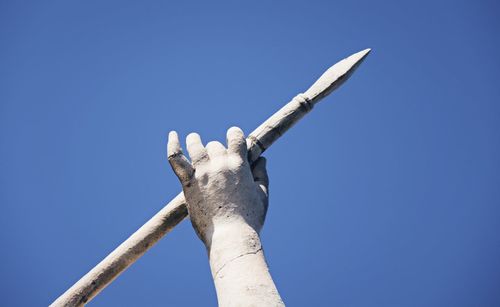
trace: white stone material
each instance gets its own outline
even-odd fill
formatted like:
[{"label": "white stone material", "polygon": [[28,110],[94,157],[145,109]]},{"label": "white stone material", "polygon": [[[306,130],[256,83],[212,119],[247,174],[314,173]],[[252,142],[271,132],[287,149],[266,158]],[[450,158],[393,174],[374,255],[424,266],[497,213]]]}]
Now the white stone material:
[{"label": "white stone material", "polygon": [[227,150],[220,142],[210,142],[204,147],[198,134],[192,133],[186,139],[187,147],[192,163],[183,155],[176,132],[170,132],[168,146],[168,159],[175,173],[181,181],[191,222],[199,237],[205,245],[209,256],[211,270],[217,292],[219,306],[280,306],[284,305],[273,282],[265,261],[259,235],[265,220],[268,200],[268,182],[264,158],[260,158],[254,163],[252,172],[247,156],[246,140],[241,129],[232,126],[227,133]]},{"label": "white stone material", "polygon": [[187,216],[187,209],[182,191],[166,206],[161,210],[97,265],[49,306],[82,306],[94,297],[125,270],[146,252],[150,248]]},{"label": "white stone material", "polygon": [[[57,299],[51,306],[79,306],[89,301],[121,273],[140,257],[161,238],[187,216],[187,211],[183,194],[181,193],[103,260]],[[304,94],[299,94],[290,102],[272,116],[250,134],[247,139],[248,159],[250,163],[255,162],[263,151],[267,149],[271,144],[283,135],[286,131],[311,110],[312,106],[325,97],[348,79],[348,78],[366,57],[371,49],[365,49],[339,62],[326,71]]]}]

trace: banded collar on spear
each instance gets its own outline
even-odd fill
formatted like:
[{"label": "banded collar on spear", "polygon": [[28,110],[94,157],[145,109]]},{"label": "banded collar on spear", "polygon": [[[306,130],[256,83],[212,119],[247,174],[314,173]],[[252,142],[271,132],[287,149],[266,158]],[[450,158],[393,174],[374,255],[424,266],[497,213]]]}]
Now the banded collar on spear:
[{"label": "banded collar on spear", "polygon": [[[51,304],[51,306],[80,306],[88,302],[100,292],[120,274],[131,265],[149,249],[188,215],[183,193],[181,192],[154,216],[76,283]],[[315,104],[328,95],[346,81],[369,53],[371,49],[366,49],[348,57],[337,63],[326,71],[305,93],[298,95],[251,133],[247,139],[249,161],[253,162],[292,126],[311,110]]]}]

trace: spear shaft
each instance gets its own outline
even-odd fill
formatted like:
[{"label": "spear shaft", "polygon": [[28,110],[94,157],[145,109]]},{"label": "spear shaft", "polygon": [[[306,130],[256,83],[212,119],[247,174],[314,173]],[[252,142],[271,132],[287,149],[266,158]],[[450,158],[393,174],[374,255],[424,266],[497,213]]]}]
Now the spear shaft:
[{"label": "spear shaft", "polygon": [[[82,306],[93,298],[164,236],[169,232],[188,215],[184,196],[181,192],[154,216],[70,288],[51,304],[51,306]],[[268,148],[290,128],[312,109],[314,105],[329,94],[347,80],[369,53],[371,49],[366,49],[342,60],[330,68],[303,94],[299,94],[257,128],[247,138],[248,158],[251,164]]]}]

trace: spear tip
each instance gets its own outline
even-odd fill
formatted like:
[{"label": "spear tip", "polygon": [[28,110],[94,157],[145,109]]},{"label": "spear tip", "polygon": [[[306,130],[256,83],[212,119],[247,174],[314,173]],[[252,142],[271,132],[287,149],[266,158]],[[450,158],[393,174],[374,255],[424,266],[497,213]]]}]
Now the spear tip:
[{"label": "spear tip", "polygon": [[371,48],[367,48],[352,55],[340,61],[331,67],[303,94],[314,104],[326,96],[345,82],[368,55],[371,52]]}]

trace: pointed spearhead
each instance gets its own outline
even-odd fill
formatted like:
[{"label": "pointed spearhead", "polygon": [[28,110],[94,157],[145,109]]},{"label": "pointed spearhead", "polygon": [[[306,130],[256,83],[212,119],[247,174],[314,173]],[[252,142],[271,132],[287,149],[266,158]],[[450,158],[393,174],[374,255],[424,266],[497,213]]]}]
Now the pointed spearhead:
[{"label": "pointed spearhead", "polygon": [[310,103],[314,104],[331,93],[334,90],[344,83],[362,62],[370,52],[371,48],[368,48],[352,55],[338,62],[327,70],[304,94]]},{"label": "pointed spearhead", "polygon": [[[182,191],[177,197],[109,255],[55,301],[51,306],[79,306],[89,301],[118,276],[122,272],[139,258],[152,246],[184,218],[188,215],[184,197]],[[248,160],[253,163],[267,148],[312,109],[312,105],[329,94],[347,80],[368,54],[371,49],[365,49],[339,62],[330,68],[303,94],[298,95],[251,133],[247,138],[248,150]]]}]

